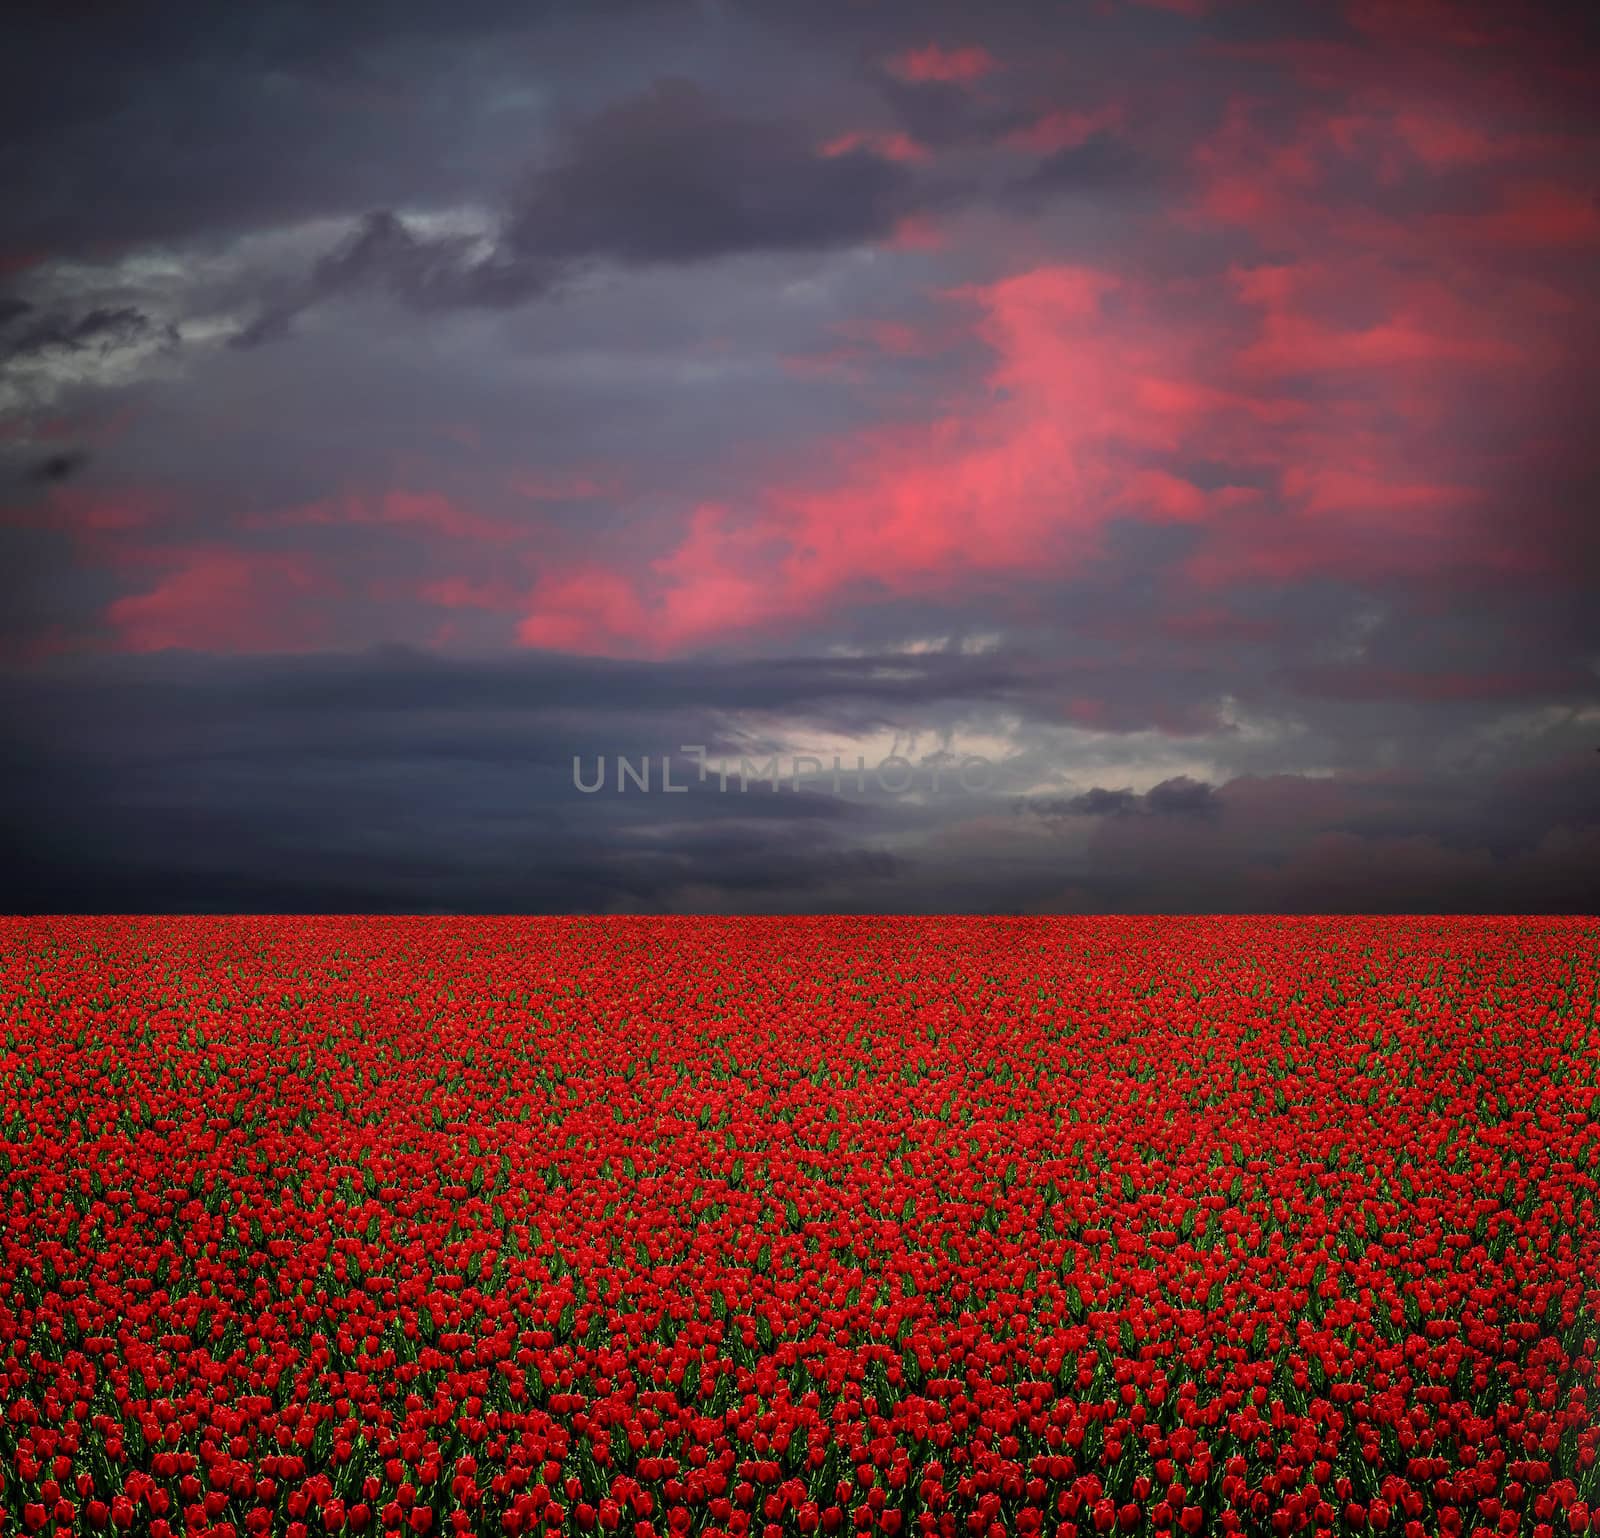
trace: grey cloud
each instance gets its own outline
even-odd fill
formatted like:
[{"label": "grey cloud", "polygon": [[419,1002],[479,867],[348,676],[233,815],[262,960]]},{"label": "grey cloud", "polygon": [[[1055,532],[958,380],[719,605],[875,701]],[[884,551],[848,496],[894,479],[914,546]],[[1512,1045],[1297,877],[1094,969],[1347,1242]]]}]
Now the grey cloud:
[{"label": "grey cloud", "polygon": [[553,262],[524,258],[502,241],[487,255],[479,253],[476,241],[461,236],[429,236],[417,232],[392,210],[374,210],[361,220],[355,232],[341,245],[325,254],[305,281],[294,285],[290,294],[265,304],[228,343],[232,349],[249,349],[282,340],[291,334],[295,317],[323,297],[356,291],[377,291],[423,310],[469,306],[502,307],[522,302],[548,289],[560,273]]},{"label": "grey cloud", "polygon": [[502,247],[486,258],[474,255],[475,242],[464,237],[420,237],[390,210],[369,213],[352,239],[317,263],[312,286],[322,292],[370,286],[380,288],[423,309],[467,303],[494,305],[517,303],[546,288],[556,275],[555,266],[520,260],[515,252]]},{"label": "grey cloud", "polygon": [[294,316],[303,305],[303,300],[287,304],[270,306],[260,310],[237,332],[228,341],[228,347],[238,350],[246,350],[285,339],[292,334]]}]

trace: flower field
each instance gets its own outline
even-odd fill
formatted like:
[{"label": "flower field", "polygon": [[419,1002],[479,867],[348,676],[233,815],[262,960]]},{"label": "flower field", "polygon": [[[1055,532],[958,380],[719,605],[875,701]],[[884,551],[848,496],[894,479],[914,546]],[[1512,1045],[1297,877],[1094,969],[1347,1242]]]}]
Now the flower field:
[{"label": "flower field", "polygon": [[1600,1302],[1600,922],[1582,919],[106,919],[0,919],[0,1521],[5,1532],[338,1533],[936,1534],[1253,1533],[1568,1534],[1600,1524],[1595,1366]]}]

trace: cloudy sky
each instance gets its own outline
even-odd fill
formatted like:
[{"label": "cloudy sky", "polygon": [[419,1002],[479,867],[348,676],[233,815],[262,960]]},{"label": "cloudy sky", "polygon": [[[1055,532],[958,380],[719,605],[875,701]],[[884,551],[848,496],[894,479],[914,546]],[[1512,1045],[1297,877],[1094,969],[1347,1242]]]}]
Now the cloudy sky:
[{"label": "cloudy sky", "polygon": [[[1600,115],[1593,92],[1600,34],[1587,8],[1414,0],[990,0],[640,0],[163,4],[28,6],[0,54],[0,814],[9,907],[38,910],[1568,910],[1600,907]],[[790,778],[796,756],[908,762],[912,789]],[[779,766],[781,783],[699,780],[687,748]],[[616,756],[653,759],[652,790],[617,789]],[[956,765],[982,760],[981,789],[953,782]],[[688,790],[660,791],[661,754]]]}]

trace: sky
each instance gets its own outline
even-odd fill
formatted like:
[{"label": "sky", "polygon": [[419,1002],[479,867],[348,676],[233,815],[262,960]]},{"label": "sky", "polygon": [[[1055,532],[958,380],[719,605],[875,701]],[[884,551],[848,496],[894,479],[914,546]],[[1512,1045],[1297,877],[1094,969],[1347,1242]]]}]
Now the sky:
[{"label": "sky", "polygon": [[1587,7],[1422,0],[990,0],[620,0],[603,3],[26,4],[0,58],[0,899],[16,911],[808,912],[1593,911],[1600,905],[1600,106],[1600,23]]}]

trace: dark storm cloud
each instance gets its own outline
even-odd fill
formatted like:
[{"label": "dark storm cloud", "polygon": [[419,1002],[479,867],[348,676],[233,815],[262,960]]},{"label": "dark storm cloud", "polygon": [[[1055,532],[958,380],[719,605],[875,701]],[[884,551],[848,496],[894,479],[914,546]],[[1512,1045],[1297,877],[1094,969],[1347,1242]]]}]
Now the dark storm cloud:
[{"label": "dark storm cloud", "polygon": [[1075,889],[1084,906],[1104,911],[1387,912],[1594,912],[1600,893],[1600,778],[1592,766],[1572,761],[1563,770],[1578,791],[1567,813],[1542,819],[1538,828],[1511,837],[1477,781],[1458,774],[1424,782],[1401,775],[1322,779],[1292,775],[1240,777],[1219,788],[1220,816],[1171,820],[1132,817],[1100,819],[1087,852],[1086,873]]},{"label": "dark storm cloud", "polygon": [[1154,170],[1125,139],[1111,133],[1097,132],[1080,144],[1048,154],[1031,173],[1007,186],[1006,195],[1010,201],[1024,207],[1036,207],[1061,196],[1126,192],[1153,178]]},{"label": "dark storm cloud", "polygon": [[87,350],[108,351],[133,344],[158,335],[171,344],[177,341],[176,331],[161,327],[132,306],[98,307],[76,314],[61,309],[39,315],[31,304],[13,309],[9,319],[0,311],[0,360],[33,356],[59,350],[71,353]]},{"label": "dark storm cloud", "polygon": [[488,248],[470,236],[422,234],[391,209],[368,213],[351,239],[319,261],[306,288],[255,318],[234,343],[247,347],[285,335],[290,314],[328,294],[373,288],[421,308],[513,306],[545,292],[567,275],[594,261],[626,266],[683,265],[738,254],[819,250],[881,237],[913,206],[913,180],[903,168],[862,149],[824,156],[804,126],[735,112],[689,79],[663,79],[642,93],[573,122],[551,154],[523,177],[506,202]]},{"label": "dark storm cloud", "polygon": [[78,474],[89,463],[89,454],[80,450],[70,450],[49,455],[27,467],[25,478],[33,484],[55,484],[63,482]]},{"label": "dark storm cloud", "polygon": [[[236,232],[459,187],[463,179],[456,153],[479,119],[483,92],[449,69],[552,12],[481,0],[445,7],[423,3],[314,5],[295,0],[222,8],[189,0],[124,5],[26,5],[8,17],[0,74],[0,250],[106,253],[142,242],[168,242]],[[489,71],[498,78],[514,74],[521,55],[512,48]]]},{"label": "dark storm cloud", "polygon": [[9,848],[7,904],[33,908],[470,909],[661,906],[702,887],[729,902],[771,900],[802,905],[831,887],[877,888],[903,871],[903,860],[875,844],[868,810],[841,797],[774,793],[762,784],[748,793],[584,797],[572,787],[571,759],[582,754],[587,776],[596,754],[677,753],[685,736],[722,753],[742,749],[721,727],[722,712],[758,694],[803,699],[822,715],[833,697],[871,687],[865,676],[824,666],[807,682],[791,667],[740,666],[706,676],[681,668],[616,668],[555,660],[446,665],[412,653],[360,657],[241,661],[172,658],[9,680],[0,689],[7,708],[35,712],[0,752],[0,786]]},{"label": "dark storm cloud", "polygon": [[1317,665],[1294,670],[1293,679],[1298,693],[1338,700],[1369,701],[1388,699],[1428,700],[1443,703],[1506,701],[1527,703],[1600,697],[1600,675],[1577,666],[1528,671],[1490,665],[1481,670],[1430,671],[1365,662]]},{"label": "dark storm cloud", "polygon": [[904,81],[885,74],[879,87],[899,123],[916,141],[934,149],[948,149],[990,144],[1026,126],[1031,119],[1027,108],[987,94],[977,95],[964,84],[942,81]]},{"label": "dark storm cloud", "polygon": [[[0,681],[0,706],[14,727],[0,747],[0,804],[7,844],[6,906],[25,910],[530,911],[566,910],[1153,911],[1581,909],[1593,903],[1600,836],[1600,775],[1583,754],[1488,781],[1481,775],[1236,775],[1217,786],[1175,775],[1141,793],[1096,789],[1027,806],[1059,833],[1043,840],[1004,793],[907,801],[776,790],[757,780],[746,794],[692,783],[686,794],[578,794],[571,781],[572,756],[662,754],[699,741],[715,754],[756,750],[728,730],[729,714],[756,704],[821,729],[916,708],[923,720],[989,700],[1001,688],[1029,700],[1035,681],[1008,659],[925,658],[889,677],[880,658],[716,665],[606,664],[554,657],[450,663],[406,650],[363,655],[229,660],[177,655],[57,666]],[[1049,729],[1041,694],[1030,731]]]},{"label": "dark storm cloud", "polygon": [[1213,786],[1181,775],[1159,783],[1151,788],[1145,795],[1145,804],[1148,810],[1159,815],[1197,817],[1206,817],[1215,813],[1218,804]]},{"label": "dark storm cloud", "polygon": [[[907,716],[930,722],[950,703],[1000,702],[1040,719],[1050,716],[1058,680],[1035,660],[937,653],[916,657],[807,658],[647,663],[535,654],[476,660],[450,659],[400,646],[366,652],[290,659],[271,657],[220,658],[184,653],[102,659],[39,674],[0,677],[0,698],[18,724],[14,737],[39,742],[109,729],[129,753],[202,745],[209,756],[256,752],[262,733],[270,751],[293,751],[301,731],[318,743],[339,739],[363,751],[363,731],[405,730],[417,744],[470,753],[478,738],[435,735],[440,721],[508,722],[519,761],[567,766],[573,753],[676,750],[680,739],[739,749],[717,726],[720,713],[771,712],[825,730],[862,733]],[[496,744],[491,731],[483,750],[498,758],[508,737]],[[625,735],[642,727],[659,735],[646,743]],[[606,734],[605,742],[583,737],[585,727]]]},{"label": "dark storm cloud", "polygon": [[578,124],[550,163],[536,170],[515,202],[505,239],[513,251],[533,259],[578,260],[597,257],[629,264],[692,262],[738,252],[826,248],[885,234],[909,204],[909,176],[902,168],[861,150],[821,156],[811,135],[801,126],[749,116],[727,109],[691,80],[669,79]]},{"label": "dark storm cloud", "polygon": [[1066,817],[1124,817],[1143,814],[1170,817],[1209,817],[1217,812],[1219,803],[1214,786],[1185,776],[1177,776],[1158,783],[1142,794],[1126,789],[1095,787],[1070,798],[1035,798],[1019,805],[1018,809],[1047,819]]},{"label": "dark storm cloud", "polygon": [[[30,4],[10,7],[0,74],[0,260],[11,253],[106,254],[141,243],[176,243],[323,217],[496,195],[539,146],[549,105],[590,118],[589,161],[602,182],[618,173],[606,153],[644,129],[696,143],[717,124],[739,131],[750,111],[698,112],[639,99],[607,118],[606,104],[631,97],[654,74],[716,67],[732,80],[787,89],[789,110],[840,89],[840,70],[818,71],[817,54],[866,55],[868,84],[929,145],[982,142],[1021,124],[1024,110],[1004,100],[975,103],[937,82],[900,82],[881,72],[882,55],[920,35],[972,29],[972,15],[962,7],[819,0],[802,8],[750,8],[749,15],[662,0],[615,0],[601,8],[477,0],[443,6],[423,0],[351,0],[335,7],[294,0],[221,8],[193,0],[115,5]],[[817,177],[757,122],[753,151],[778,174],[786,166],[809,184],[778,224],[854,223],[849,202],[875,204],[880,189],[860,170],[836,214],[814,207]],[[984,28],[1024,49],[1053,32],[1048,9],[1026,4],[990,7]],[[682,168],[668,173],[692,198],[675,223],[703,213],[731,239],[754,215],[749,205],[719,203]],[[596,221],[595,238],[657,244],[649,231],[618,229],[614,214],[585,207],[590,189],[579,187],[569,210]],[[737,180],[752,174],[736,143],[709,146],[716,164]],[[641,196],[659,209],[668,188],[639,182]]]}]

